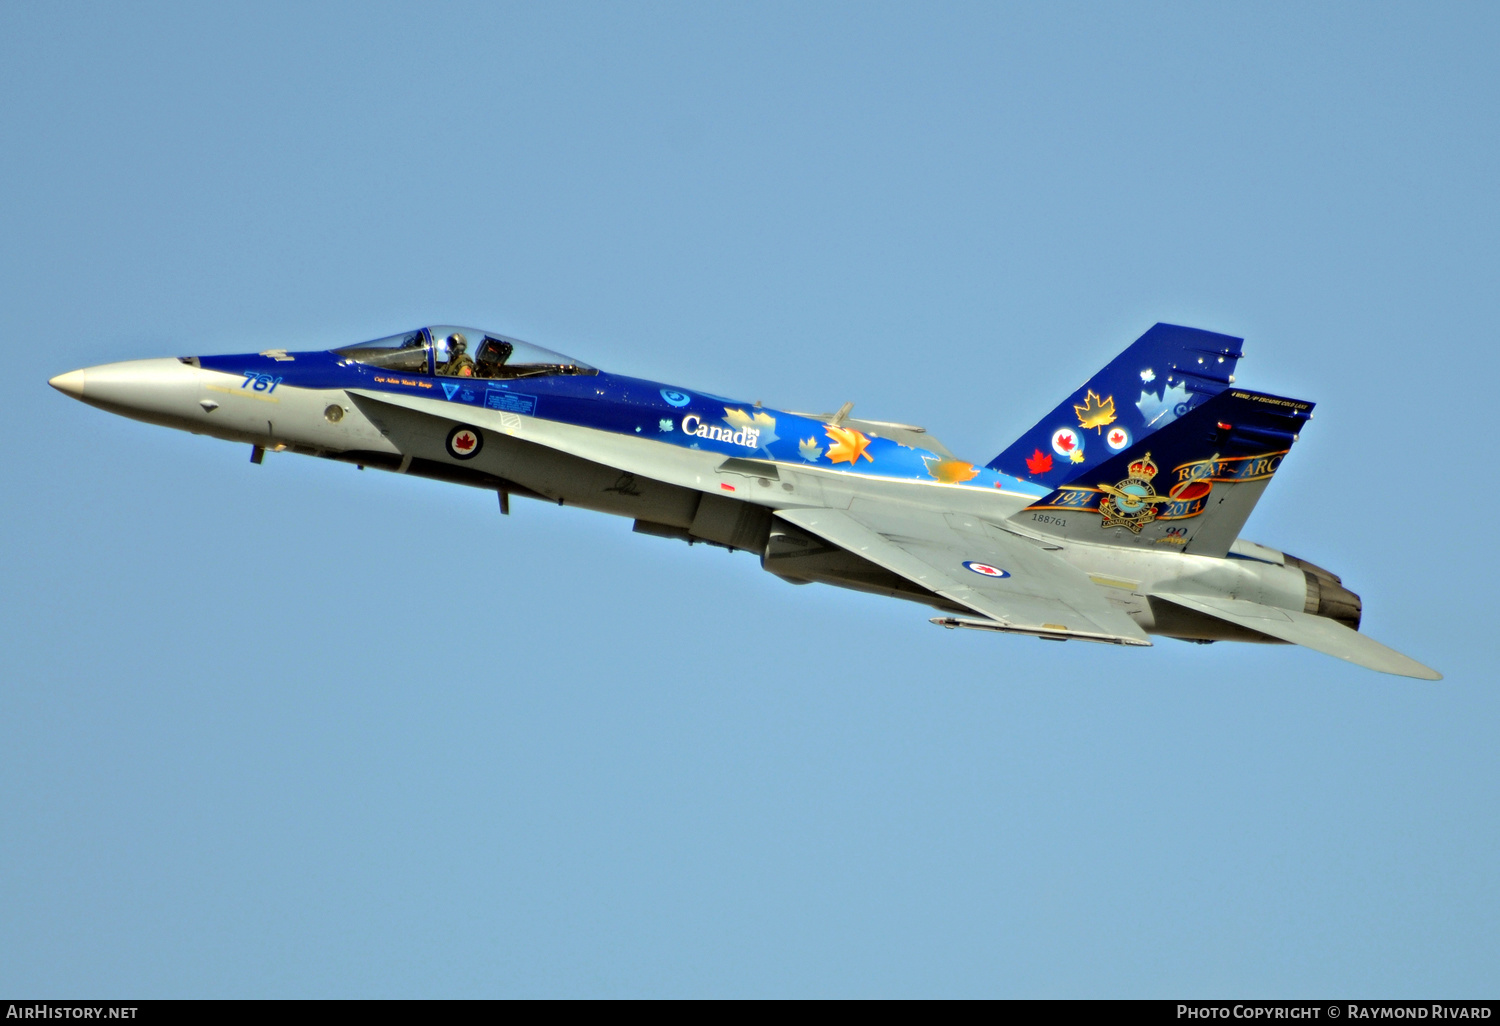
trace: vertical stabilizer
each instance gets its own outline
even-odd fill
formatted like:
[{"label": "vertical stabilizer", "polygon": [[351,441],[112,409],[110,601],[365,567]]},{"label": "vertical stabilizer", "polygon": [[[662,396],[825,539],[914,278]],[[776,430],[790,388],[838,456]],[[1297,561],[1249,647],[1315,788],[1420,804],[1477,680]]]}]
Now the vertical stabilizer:
[{"label": "vertical stabilizer", "polygon": [[1313,403],[1229,388],[1143,441],[1137,441],[1121,453],[1065,483],[1012,518],[1021,526],[1079,541],[1222,557],[1227,554],[1255,505],[1311,415]]},{"label": "vertical stabilizer", "polygon": [[1097,467],[1185,415],[1229,386],[1241,351],[1242,338],[1159,322],[1062,402],[1053,411],[988,464],[990,468],[1053,488]]}]

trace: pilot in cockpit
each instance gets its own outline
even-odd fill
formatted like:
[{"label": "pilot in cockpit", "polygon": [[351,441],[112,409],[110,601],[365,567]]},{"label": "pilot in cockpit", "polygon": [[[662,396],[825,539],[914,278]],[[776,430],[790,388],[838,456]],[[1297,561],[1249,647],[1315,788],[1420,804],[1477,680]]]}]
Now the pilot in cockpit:
[{"label": "pilot in cockpit", "polygon": [[474,360],[466,354],[467,341],[462,333],[454,333],[448,337],[447,342],[449,358],[445,364],[437,369],[440,375],[469,377],[474,375]]}]

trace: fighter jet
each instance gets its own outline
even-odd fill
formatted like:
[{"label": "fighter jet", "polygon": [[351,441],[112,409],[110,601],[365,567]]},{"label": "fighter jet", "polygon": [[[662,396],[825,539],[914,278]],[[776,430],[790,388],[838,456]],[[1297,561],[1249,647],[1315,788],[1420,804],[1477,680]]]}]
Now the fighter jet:
[{"label": "fighter jet", "polygon": [[507,335],[454,326],[432,326],[331,351],[268,349],[253,354],[136,360],[65,372],[49,382],[65,394],[119,415],[250,445],[252,464],[269,452],[291,452],[491,490],[506,514],[513,496],[539,499],[629,517],[638,533],[753,552],[766,570],[793,584],[820,582],[922,603],[942,613],[930,621],[939,626],[1130,646],[1149,646],[1153,635],[1199,642],[1295,643],[1382,672],[1435,680],[1440,674],[1358,632],[1363,603],[1335,574],[1306,560],[1238,537],[1247,517],[1313,414],[1313,403],[1239,388],[1233,381],[1243,339],[1198,329],[1158,323],[984,466],[958,458],[922,427],[853,417],[851,402],[834,412],[801,413],[609,372]]}]

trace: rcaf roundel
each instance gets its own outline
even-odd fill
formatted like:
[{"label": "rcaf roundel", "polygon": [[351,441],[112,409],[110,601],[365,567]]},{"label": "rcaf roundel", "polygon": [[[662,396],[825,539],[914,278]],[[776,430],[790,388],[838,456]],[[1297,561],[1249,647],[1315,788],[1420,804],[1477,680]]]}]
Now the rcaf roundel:
[{"label": "rcaf roundel", "polygon": [[972,561],[965,561],[962,565],[967,569],[974,573],[993,578],[1003,578],[1011,576],[1007,571],[988,564]]},{"label": "rcaf roundel", "polygon": [[1130,433],[1124,428],[1117,425],[1107,429],[1104,436],[1107,445],[1111,451],[1118,452],[1129,446],[1131,442]]},{"label": "rcaf roundel", "polygon": [[464,425],[460,425],[453,428],[448,434],[446,442],[447,449],[450,455],[457,459],[464,460],[470,459],[477,455],[483,446],[483,438],[478,429]]},{"label": "rcaf roundel", "polygon": [[1075,452],[1081,452],[1083,448],[1083,441],[1081,437],[1073,428],[1063,427],[1054,432],[1051,439],[1051,445],[1054,452],[1065,458],[1071,458]]}]

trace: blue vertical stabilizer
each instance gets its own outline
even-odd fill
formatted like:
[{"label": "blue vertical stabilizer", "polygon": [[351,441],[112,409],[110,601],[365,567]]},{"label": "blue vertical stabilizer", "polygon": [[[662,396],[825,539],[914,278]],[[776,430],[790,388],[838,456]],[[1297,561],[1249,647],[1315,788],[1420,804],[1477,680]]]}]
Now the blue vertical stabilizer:
[{"label": "blue vertical stabilizer", "polygon": [[987,465],[992,469],[1054,488],[1105,462],[1227,388],[1241,354],[1241,338],[1159,322]]},{"label": "blue vertical stabilizer", "polygon": [[1232,387],[1214,396],[1152,437],[1135,443],[1089,472],[1065,483],[1012,518],[1035,532],[1086,542],[1218,557],[1226,557],[1254,507],[1312,414],[1314,403]]}]

